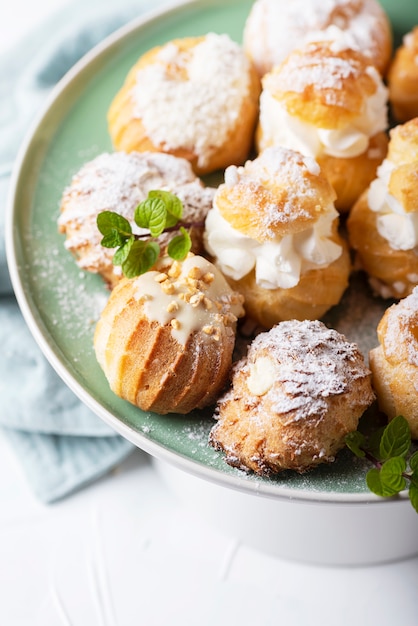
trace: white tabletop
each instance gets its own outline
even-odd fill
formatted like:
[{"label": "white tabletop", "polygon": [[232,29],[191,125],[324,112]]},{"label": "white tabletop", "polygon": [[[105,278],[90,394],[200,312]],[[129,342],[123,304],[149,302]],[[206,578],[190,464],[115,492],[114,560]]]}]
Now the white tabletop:
[{"label": "white tabletop", "polygon": [[[146,454],[138,450],[116,472],[63,501],[50,506],[41,505],[31,493],[18,463],[0,431],[0,626],[168,626],[251,625],[371,625],[416,624],[418,612],[418,558],[378,566],[351,568],[320,567],[283,561],[258,552],[224,535],[184,508],[162,482]],[[70,0],[14,0],[0,9],[0,49],[8,46],[54,10]]]}]

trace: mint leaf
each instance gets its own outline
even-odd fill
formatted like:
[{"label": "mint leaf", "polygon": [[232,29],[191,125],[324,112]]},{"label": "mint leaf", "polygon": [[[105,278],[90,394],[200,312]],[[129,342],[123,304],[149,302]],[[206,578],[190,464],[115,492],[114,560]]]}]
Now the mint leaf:
[{"label": "mint leaf", "polygon": [[192,242],[190,236],[188,232],[184,227],[180,227],[181,234],[173,238],[168,245],[167,251],[170,257],[176,260],[182,260],[186,257],[189,252],[191,248]]},{"label": "mint leaf", "polygon": [[366,455],[362,448],[364,448],[366,443],[366,438],[362,433],[358,431],[354,431],[345,436],[345,442],[347,446],[357,457],[362,458]]},{"label": "mint leaf", "polygon": [[382,459],[388,459],[395,456],[405,456],[409,451],[411,444],[411,436],[408,423],[403,416],[398,416],[391,420],[384,430],[380,444],[380,455]]},{"label": "mint leaf", "polygon": [[367,485],[370,491],[371,491],[377,495],[383,497],[386,495],[384,492],[382,484],[380,478],[380,470],[376,468],[373,468],[368,471],[366,475],[366,479]]},{"label": "mint leaf", "polygon": [[402,474],[406,469],[406,460],[402,457],[393,457],[388,460],[382,465],[380,473],[380,481],[385,490],[391,495],[398,493],[406,488],[406,480]]},{"label": "mint leaf", "polygon": [[418,484],[414,482],[412,482],[409,489],[409,497],[412,505],[416,512],[418,513]]},{"label": "mint leaf", "polygon": [[123,265],[127,258],[135,241],[133,234],[126,242],[117,249],[113,257],[113,264],[117,266],[119,265]]},{"label": "mint leaf", "polygon": [[368,471],[366,478],[367,485],[372,492],[381,497],[390,497],[395,495],[404,489],[406,484],[405,479],[401,476],[399,472],[401,465],[398,460],[404,461],[400,456],[395,459],[391,459],[382,466],[381,470],[374,468]]},{"label": "mint leaf", "polygon": [[167,211],[163,200],[157,197],[152,198],[148,197],[146,200],[139,204],[135,211],[135,216],[134,218],[136,223],[139,227],[149,229],[152,236],[157,237],[162,234],[166,226]]},{"label": "mint leaf", "polygon": [[385,480],[385,476],[382,477],[381,470],[375,468],[371,468],[366,475],[366,480],[368,487],[372,492],[381,497],[390,497],[396,495],[401,489],[392,486],[390,479]]},{"label": "mint leaf", "polygon": [[112,211],[104,211],[99,213],[96,219],[96,223],[99,231],[104,236],[101,242],[102,247],[113,248],[124,244],[127,238],[131,237],[132,231],[129,221],[122,216]]},{"label": "mint leaf", "polygon": [[150,191],[148,195],[149,199],[156,198],[162,200],[164,203],[166,211],[166,228],[170,228],[176,225],[181,218],[183,213],[183,205],[181,201],[177,196],[170,192],[162,190],[157,190],[153,191]]},{"label": "mint leaf", "polygon": [[141,241],[134,241],[131,247],[129,254],[123,263],[122,268],[124,275],[128,278],[133,278],[146,272],[151,269],[159,257],[160,249],[159,245],[155,242]]},{"label": "mint leaf", "polygon": [[409,460],[409,464],[411,469],[415,474],[416,471],[418,475],[418,451],[413,454],[412,455]]}]

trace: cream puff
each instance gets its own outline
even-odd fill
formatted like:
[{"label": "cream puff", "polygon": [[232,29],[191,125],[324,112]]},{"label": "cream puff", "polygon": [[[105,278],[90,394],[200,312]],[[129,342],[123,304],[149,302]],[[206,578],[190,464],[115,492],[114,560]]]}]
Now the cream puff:
[{"label": "cream puff", "polygon": [[392,36],[390,24],[387,15],[377,0],[256,0],[246,20],[243,41],[244,49],[252,60],[261,77],[275,66],[283,62],[289,53],[305,44],[309,39],[321,37],[323,33],[331,29],[334,33],[338,30],[341,37],[351,42],[352,47],[362,51],[383,76],[391,59],[392,47]]},{"label": "cream puff", "polygon": [[350,261],[346,245],[338,232],[339,217],[334,205],[335,193],[314,159],[284,148],[277,147],[267,149],[257,158],[240,167],[230,166],[225,173],[225,182],[216,190],[213,207],[207,214],[204,241],[206,249],[233,287],[244,295],[247,314],[260,325],[269,328],[279,321],[294,318],[302,320],[320,318],[329,308],[338,303],[347,286],[350,269]]},{"label": "cream puff", "polygon": [[283,63],[277,66],[262,79],[263,88],[260,99],[260,115],[257,133],[257,145],[259,152],[272,145],[278,145],[299,151],[316,159],[337,193],[336,207],[340,212],[347,212],[375,176],[377,167],[386,155],[387,147],[387,90],[377,71],[361,53],[331,41],[310,43],[291,53]]},{"label": "cream puff", "polygon": [[253,144],[253,138],[258,112],[258,102],[260,87],[258,76],[241,47],[227,36],[210,33],[204,36],[179,39],[153,49],[144,54],[130,71],[123,86],[114,99],[108,113],[109,132],[115,149],[129,151],[154,151],[165,152],[188,159],[198,175],[206,174],[233,164],[240,164],[246,159]]},{"label": "cream puff", "polygon": [[404,36],[402,45],[397,49],[393,60],[389,68],[388,75],[388,82],[390,102],[394,116],[399,122],[404,122],[418,116],[418,25],[415,28]]},{"label": "cream puff", "polygon": [[387,309],[378,325],[377,330],[379,346],[370,351],[369,358],[373,384],[380,409],[387,415],[390,420],[401,414],[408,422],[411,432],[412,438],[418,439],[418,295],[418,287],[413,290],[411,294]]},{"label": "cream puff", "polygon": [[150,271],[134,279],[121,281],[112,292],[97,324],[94,339],[96,356],[114,393],[145,411],[153,411],[161,414],[174,413],[185,414],[197,408],[203,408],[214,403],[228,380],[232,362],[237,319],[244,314],[242,296],[231,289],[222,275],[209,261],[199,256],[190,255],[182,262],[175,261],[166,272]]},{"label": "cream puff", "polygon": [[[86,164],[74,175],[70,184],[64,191],[61,199],[58,223],[60,232],[66,235],[65,247],[75,256],[78,265],[81,269],[100,274],[111,288],[122,278],[120,267],[114,266],[112,261],[115,250],[102,247],[101,243],[102,237],[96,222],[98,214],[103,211],[114,211],[124,216],[131,224],[133,231],[139,235],[140,231],[134,222],[134,213],[138,204],[146,199],[149,191],[163,189],[176,194],[183,203],[183,221],[194,224],[189,230],[192,240],[192,251],[198,254],[201,250],[205,216],[212,204],[214,190],[204,186],[194,173],[188,161],[170,155],[155,153],[133,153],[116,152],[102,154]],[[165,233],[159,239],[163,253],[168,242]]]},{"label": "cream puff", "polygon": [[360,417],[375,399],[371,384],[371,375],[356,345],[347,341],[346,337],[317,321],[290,321],[279,323],[269,331],[258,335],[250,346],[247,355],[233,366],[232,387],[218,401],[217,421],[210,433],[210,442],[215,448],[224,452],[226,463],[262,475],[274,474],[284,470],[306,471],[321,463],[334,461],[336,453],[345,445],[345,435],[357,429]]},{"label": "cream puff", "polygon": [[378,175],[369,188],[359,199],[353,208],[347,221],[347,228],[350,244],[355,252],[357,266],[367,272],[372,289],[382,297],[398,299],[409,295],[418,282],[418,118],[391,129],[389,148],[387,157],[378,169]]}]

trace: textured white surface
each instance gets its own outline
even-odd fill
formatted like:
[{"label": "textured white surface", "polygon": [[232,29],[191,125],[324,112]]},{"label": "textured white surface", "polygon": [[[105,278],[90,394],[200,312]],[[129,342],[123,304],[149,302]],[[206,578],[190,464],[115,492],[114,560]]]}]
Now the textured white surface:
[{"label": "textured white surface", "polygon": [[7,626],[133,626],[139,624],[150,626],[271,625],[275,624],[322,626],[378,623],[382,626],[398,623],[400,616],[405,624],[415,624],[417,606],[418,558],[378,567],[356,568],[321,568],[278,560],[257,552],[223,535],[182,507],[160,481],[145,454],[138,451],[117,472],[70,498],[49,507],[39,504],[28,490],[16,461],[0,435],[0,624]]},{"label": "textured white surface", "polygon": [[[138,451],[118,471],[68,499],[49,507],[38,504],[27,486],[21,470],[0,431],[0,626],[204,626],[221,625],[290,626],[326,626],[415,624],[418,606],[418,558],[377,567],[355,568],[322,568],[281,561],[259,553],[224,536],[183,507],[161,482],[145,453]],[[67,4],[69,0],[15,0],[8,7],[0,7],[0,50],[53,10]]]}]

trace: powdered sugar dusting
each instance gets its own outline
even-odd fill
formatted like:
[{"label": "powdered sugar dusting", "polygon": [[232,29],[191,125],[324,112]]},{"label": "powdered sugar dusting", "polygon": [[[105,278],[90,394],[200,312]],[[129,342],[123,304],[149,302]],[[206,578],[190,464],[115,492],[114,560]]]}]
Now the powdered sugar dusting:
[{"label": "powdered sugar dusting", "polygon": [[300,47],[313,33],[317,35],[332,25],[343,31],[349,36],[355,47],[374,60],[378,59],[385,44],[386,31],[384,27],[385,17],[383,9],[376,0],[291,0],[258,0],[254,4],[245,26],[244,37],[244,45],[254,59],[258,68],[267,71],[273,66],[282,62],[295,47]]},{"label": "powdered sugar dusting", "polygon": [[267,333],[263,333],[257,336],[248,351],[247,360],[242,361],[237,367],[247,367],[247,363],[254,362],[260,353],[269,354],[273,360],[279,364],[276,374],[276,384],[267,392],[271,395],[272,405],[278,413],[292,413],[292,420],[308,419],[312,416],[323,416],[329,409],[327,398],[347,392],[351,388],[354,381],[369,375],[369,370],[365,365],[356,345],[347,341],[345,337],[332,329],[328,329],[319,321],[289,321],[280,323]]},{"label": "powdered sugar dusting", "polygon": [[111,266],[114,250],[102,247],[100,243],[102,238],[96,223],[97,215],[103,211],[114,211],[124,216],[131,224],[133,232],[140,232],[133,219],[136,206],[145,199],[151,190],[162,189],[175,193],[182,200],[184,208],[183,219],[194,223],[203,221],[212,203],[214,190],[203,186],[199,179],[195,176],[188,161],[168,155],[156,153],[117,153],[103,153],[83,166],[63,193],[62,202],[62,211],[59,221],[61,232],[67,233],[66,248],[78,256],[78,266],[91,271],[99,272]]},{"label": "powdered sugar dusting", "polygon": [[[304,54],[291,54],[281,67],[280,72],[266,76],[266,84],[272,91],[277,90],[284,92],[294,92],[303,93],[307,87],[312,86],[316,89],[337,91],[343,88],[345,80],[351,77],[355,78],[359,77],[359,69],[356,63],[350,59],[344,59],[337,56],[309,56],[310,52],[316,49],[316,44],[311,44],[304,49]],[[326,104],[335,104],[336,93],[325,93]],[[331,103],[326,99],[332,98]]]},{"label": "powdered sugar dusting", "polygon": [[198,155],[198,165],[204,168],[214,150],[222,146],[238,121],[244,99],[249,92],[250,85],[249,74],[249,62],[240,47],[227,36],[210,33],[190,51],[182,52],[171,42],[161,49],[157,62],[138,71],[135,85],[132,91],[135,115],[141,119],[148,135],[154,143],[166,149],[186,148]]},{"label": "powdered sugar dusting", "polygon": [[401,343],[405,348],[409,365],[418,366],[418,287],[415,287],[411,294],[388,309],[387,314],[387,330],[384,337],[384,349],[386,356],[395,358],[399,357]]},{"label": "powdered sugar dusting", "polygon": [[[268,189],[272,186],[286,190],[286,195],[280,194],[280,205],[273,201],[269,203],[264,200],[262,209],[257,219],[263,218],[263,226],[273,239],[276,235],[274,231],[276,224],[291,223],[304,218],[308,219],[312,217],[310,212],[303,207],[307,198],[312,200],[318,196],[318,192],[311,178],[320,174],[320,169],[315,160],[294,151],[278,147],[273,147],[265,149],[255,160],[247,162],[244,167],[229,166],[225,174],[225,186],[233,186],[238,181],[242,181],[250,188],[256,188],[261,185]],[[252,194],[252,200],[257,197],[257,194]],[[321,204],[318,199],[318,207]]]}]

